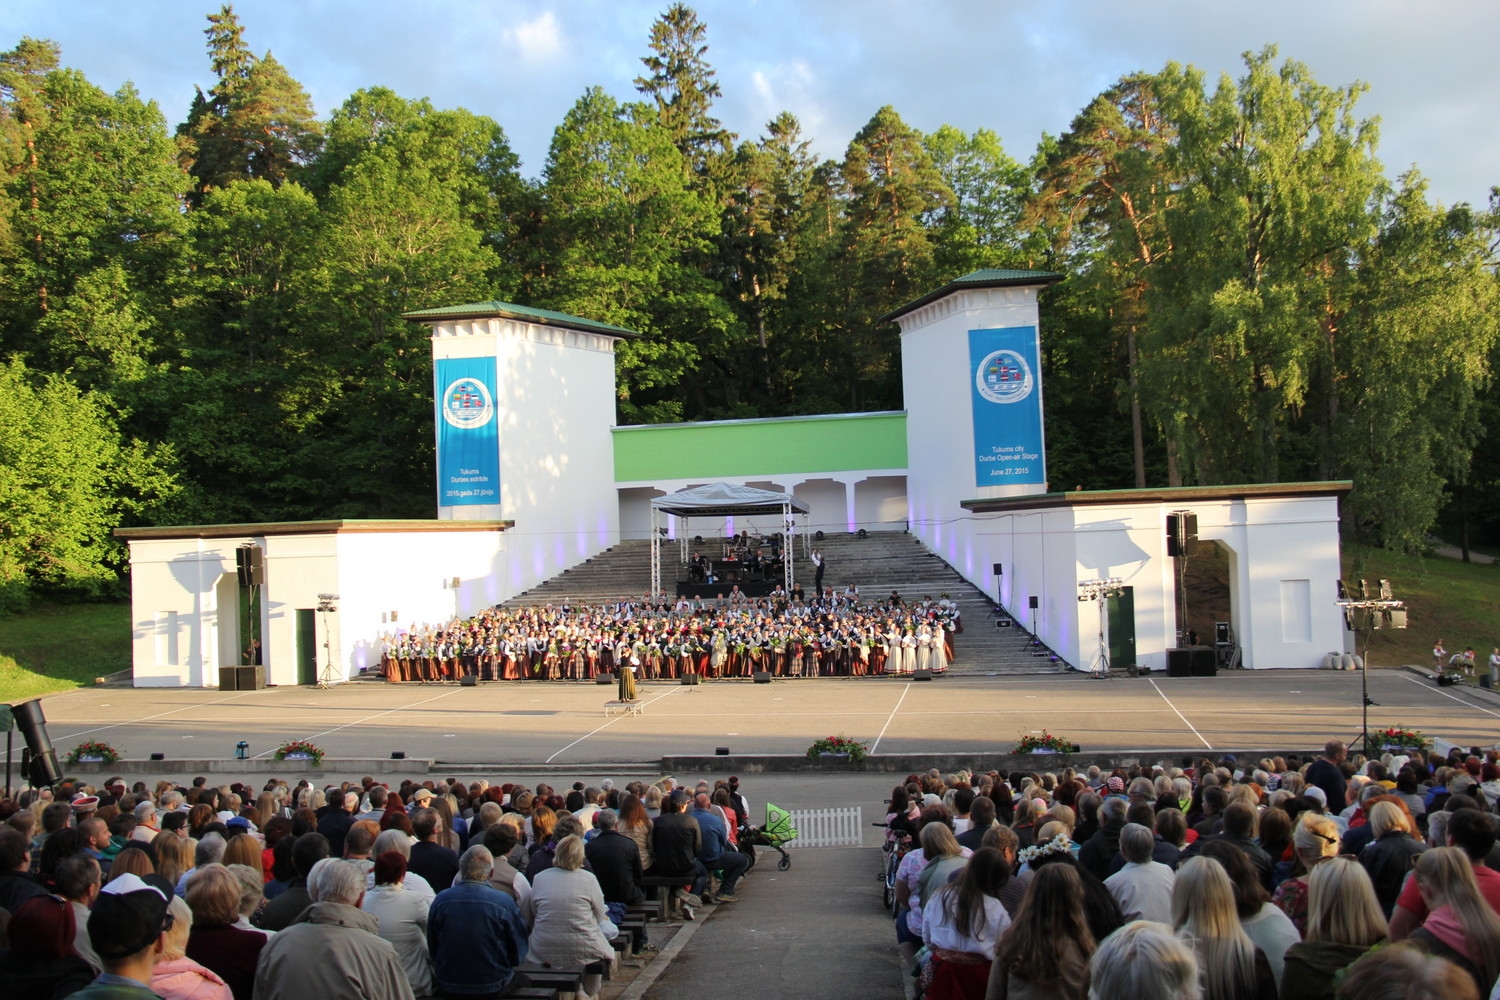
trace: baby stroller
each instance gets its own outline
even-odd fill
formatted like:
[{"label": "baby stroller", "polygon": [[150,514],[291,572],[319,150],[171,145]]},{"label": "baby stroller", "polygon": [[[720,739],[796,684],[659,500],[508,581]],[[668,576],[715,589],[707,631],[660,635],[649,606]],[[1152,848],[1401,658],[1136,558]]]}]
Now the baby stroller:
[{"label": "baby stroller", "polygon": [[791,815],[788,811],[767,803],[765,824],[761,827],[747,827],[742,836],[742,843],[757,847],[770,847],[780,855],[777,865],[779,871],[787,871],[791,865],[791,859],[782,846],[798,837],[798,831],[791,823]]}]

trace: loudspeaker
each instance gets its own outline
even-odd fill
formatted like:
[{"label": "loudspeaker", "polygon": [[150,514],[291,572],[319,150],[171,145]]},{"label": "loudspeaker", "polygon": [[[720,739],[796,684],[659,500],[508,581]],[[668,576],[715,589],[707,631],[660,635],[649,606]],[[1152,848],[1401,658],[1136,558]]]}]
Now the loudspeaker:
[{"label": "loudspeaker", "polygon": [[476,674],[465,674],[459,678],[459,683],[461,687],[473,687],[477,686],[478,678]]},{"label": "loudspeaker", "polygon": [[767,684],[771,683],[771,674],[767,671],[759,670],[753,672],[752,678],[754,683],[759,684]]},{"label": "loudspeaker", "polygon": [[1037,595],[1028,596],[1028,608],[1035,611],[1039,605],[1039,599]]},{"label": "loudspeaker", "polygon": [[715,750],[715,756],[726,756],[730,755],[730,748],[725,746],[718,746]]},{"label": "loudspeaker", "polygon": [[1001,563],[997,562],[992,564],[992,569],[993,575],[998,576],[996,577],[1003,575],[1003,567]]},{"label": "loudspeaker", "polygon": [[402,760],[406,759],[406,753],[403,751],[392,751],[390,754],[390,759],[395,760]]},{"label": "loudspeaker", "polygon": [[1166,533],[1167,537],[1167,553],[1168,557],[1190,556],[1196,553],[1198,537],[1197,514],[1189,512],[1175,512],[1167,515]]},{"label": "loudspeaker", "polygon": [[243,587],[260,586],[265,583],[264,551],[260,546],[250,545],[236,548],[236,566],[239,583]]},{"label": "loudspeaker", "polygon": [[262,690],[266,687],[264,666],[258,665],[243,665],[235,668],[236,674],[236,681],[235,690],[240,691]]},{"label": "loudspeaker", "polygon": [[219,689],[222,691],[238,691],[238,667],[219,667]]},{"label": "loudspeaker", "polygon": [[694,686],[699,684],[699,676],[696,672],[683,675],[680,680],[680,684],[685,685],[692,685]]},{"label": "loudspeaker", "polygon": [[595,683],[599,685],[607,685],[615,682],[615,678],[613,674],[605,672],[601,672],[595,675]]},{"label": "loudspeaker", "polygon": [[11,712],[30,752],[29,767],[23,767],[23,776],[34,786],[50,786],[61,780],[62,776],[55,751],[47,734],[45,717],[39,699],[12,706]]},{"label": "loudspeaker", "polygon": [[917,681],[930,681],[934,678],[930,669],[916,669],[912,675],[912,680]]},{"label": "loudspeaker", "polygon": [[1167,666],[1167,673],[1169,677],[1187,677],[1192,676],[1193,668],[1192,649],[1180,648],[1166,650]]},{"label": "loudspeaker", "polygon": [[1217,673],[1217,665],[1215,651],[1210,647],[1193,647],[1192,652],[1192,675],[1199,677],[1214,677]]},{"label": "loudspeaker", "polygon": [[1230,640],[1229,636],[1230,630],[1230,626],[1228,622],[1215,622],[1215,644],[1229,644]]}]

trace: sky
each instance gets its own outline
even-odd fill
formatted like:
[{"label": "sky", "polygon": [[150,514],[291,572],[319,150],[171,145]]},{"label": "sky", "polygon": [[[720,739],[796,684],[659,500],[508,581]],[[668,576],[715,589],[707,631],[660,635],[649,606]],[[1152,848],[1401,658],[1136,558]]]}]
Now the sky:
[{"label": "sky", "polygon": [[[890,103],[908,124],[927,132],[944,124],[996,131],[1012,157],[1028,160],[1043,133],[1061,134],[1087,102],[1123,75],[1176,62],[1197,66],[1211,80],[1243,73],[1242,54],[1276,44],[1280,58],[1302,61],[1322,85],[1368,84],[1356,112],[1380,120],[1379,155],[1391,179],[1416,165],[1428,179],[1433,199],[1482,205],[1500,179],[1500,57],[1500,4],[1489,0],[1261,0],[1251,3],[1210,0],[987,0],[701,0],[693,5],[708,28],[709,58],[723,92],[715,112],[731,131],[752,140],[780,110],[796,113],[820,158],[840,158],[853,135],[882,106]],[[623,101],[633,99],[651,24],[669,1],[611,0],[242,0],[234,5],[252,51],[271,51],[306,88],[323,117],[355,90],[375,85],[493,117],[503,126],[527,176],[541,175],[553,130],[586,88],[596,84]],[[202,30],[220,0],[6,0],[0,4],[0,47],[10,48],[25,34],[61,44],[63,62],[111,92],[129,81],[175,125],[184,118],[195,88],[213,84]]]}]

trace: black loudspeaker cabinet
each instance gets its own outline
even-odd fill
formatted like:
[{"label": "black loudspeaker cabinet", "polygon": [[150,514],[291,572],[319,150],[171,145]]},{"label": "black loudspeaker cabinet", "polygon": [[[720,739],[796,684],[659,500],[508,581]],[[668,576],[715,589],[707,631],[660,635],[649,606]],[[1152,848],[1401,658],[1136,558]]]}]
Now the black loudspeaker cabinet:
[{"label": "black loudspeaker cabinet", "polygon": [[1001,576],[1003,573],[1003,567],[1001,563],[997,562],[992,564],[992,571],[994,576]]},{"label": "black loudspeaker cabinet", "polygon": [[1028,606],[1030,610],[1036,610],[1039,605],[1039,599],[1037,595],[1028,596]]},{"label": "black loudspeaker cabinet", "polygon": [[238,691],[238,666],[219,667],[219,687],[221,691]]},{"label": "black loudspeaker cabinet", "polygon": [[695,686],[699,684],[699,675],[694,672],[685,674],[680,679],[680,684],[685,685]]},{"label": "black loudspeaker cabinet", "polygon": [[912,675],[912,680],[917,681],[930,681],[934,678],[931,669],[916,669]]},{"label": "black loudspeaker cabinet", "polygon": [[606,672],[599,672],[595,678],[595,683],[599,685],[606,685],[615,683],[615,677],[612,673]]},{"label": "black loudspeaker cabinet", "polygon": [[1175,648],[1166,650],[1167,666],[1167,673],[1169,677],[1188,677],[1193,675],[1193,650],[1185,648]]},{"label": "black loudspeaker cabinet", "polygon": [[1217,673],[1217,667],[1215,651],[1212,647],[1192,647],[1192,675],[1198,677],[1214,677]]},{"label": "black loudspeaker cabinet", "polygon": [[771,676],[768,671],[761,670],[753,672],[752,678],[754,683],[759,684],[767,684],[771,683]]},{"label": "black loudspeaker cabinet", "polygon": [[477,686],[478,680],[477,675],[473,674],[465,674],[460,677],[459,682],[460,686],[465,687],[473,687]]},{"label": "black loudspeaker cabinet", "polygon": [[236,690],[241,691],[260,690],[266,688],[265,671],[263,665],[245,665],[234,668],[237,672]]},{"label": "black loudspeaker cabinet", "polygon": [[236,566],[239,583],[243,587],[260,586],[265,584],[264,550],[259,546],[244,546],[236,549]]}]

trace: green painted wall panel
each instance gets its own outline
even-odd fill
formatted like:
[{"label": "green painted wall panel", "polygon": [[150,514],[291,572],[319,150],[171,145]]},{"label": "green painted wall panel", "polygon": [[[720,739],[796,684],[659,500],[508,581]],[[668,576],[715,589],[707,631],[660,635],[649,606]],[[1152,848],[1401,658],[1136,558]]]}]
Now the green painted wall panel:
[{"label": "green painted wall panel", "polygon": [[835,472],[871,469],[906,469],[907,461],[905,413],[884,412],[880,413],[620,427],[613,431],[615,480],[623,482],[775,476],[782,473]]}]

